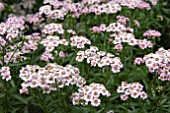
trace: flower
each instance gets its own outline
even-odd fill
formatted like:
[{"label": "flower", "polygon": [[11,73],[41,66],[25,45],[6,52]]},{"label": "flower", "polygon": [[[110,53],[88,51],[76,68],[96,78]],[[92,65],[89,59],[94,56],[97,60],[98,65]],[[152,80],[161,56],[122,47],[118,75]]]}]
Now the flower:
[{"label": "flower", "polygon": [[101,101],[101,100],[96,98],[92,101],[91,102],[92,106],[96,107],[100,105]]}]

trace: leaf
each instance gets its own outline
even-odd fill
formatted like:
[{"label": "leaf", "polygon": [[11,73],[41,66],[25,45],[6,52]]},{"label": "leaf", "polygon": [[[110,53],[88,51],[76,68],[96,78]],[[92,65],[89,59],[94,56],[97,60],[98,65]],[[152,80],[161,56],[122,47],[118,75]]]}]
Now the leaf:
[{"label": "leaf", "polygon": [[0,93],[0,98],[4,97],[6,95],[4,93]]},{"label": "leaf", "polygon": [[164,104],[167,100],[167,98],[165,98],[160,102],[159,106],[160,105]]},{"label": "leaf", "polygon": [[19,63],[9,64],[9,67],[19,66],[27,64],[29,62],[21,62],[23,63]]},{"label": "leaf", "polygon": [[10,84],[13,86],[11,87],[16,87],[14,81],[12,80],[11,79]]},{"label": "leaf", "polygon": [[18,100],[19,100],[25,104],[28,104],[29,101],[24,98],[20,95],[16,94],[12,94],[11,96]]},{"label": "leaf", "polygon": [[103,113],[103,110],[106,108],[103,108],[96,113]]}]

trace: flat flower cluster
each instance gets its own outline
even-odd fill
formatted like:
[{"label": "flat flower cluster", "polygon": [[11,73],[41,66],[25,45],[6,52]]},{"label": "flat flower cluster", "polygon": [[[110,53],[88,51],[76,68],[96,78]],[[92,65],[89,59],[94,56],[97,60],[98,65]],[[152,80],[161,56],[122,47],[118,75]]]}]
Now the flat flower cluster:
[{"label": "flat flower cluster", "polygon": [[91,41],[85,37],[83,36],[73,36],[70,38],[71,42],[71,46],[76,46],[78,48],[84,48],[85,46],[85,44],[91,44]]},{"label": "flat flower cluster", "polygon": [[[54,0],[56,1],[52,0],[44,0],[44,2],[42,3],[46,4],[44,5],[39,8],[39,14],[45,14],[47,18],[54,19],[58,19],[63,20],[65,15],[69,14],[68,13],[68,10],[63,6],[67,6],[68,2],[67,4],[67,1],[62,1]],[[49,4],[51,5],[46,5],[48,4]]]},{"label": "flat flower cluster", "polygon": [[54,48],[59,46],[61,44],[62,45],[66,45],[67,46],[68,45],[68,41],[65,39],[60,39],[59,36],[48,36],[40,42],[42,44],[46,47],[46,51],[50,52],[54,50]]},{"label": "flat flower cluster", "polygon": [[2,79],[7,81],[11,80],[12,77],[10,72],[10,68],[5,66],[3,67],[1,67],[0,72],[1,77],[2,75]]},{"label": "flat flower cluster", "polygon": [[130,19],[127,17],[126,17],[118,15],[116,18],[119,19],[116,21],[125,25],[127,24],[128,21],[129,23]]},{"label": "flat flower cluster", "polygon": [[[125,1],[119,0],[113,0],[115,1],[110,0],[106,1],[107,0],[82,0],[82,2],[72,3],[72,1],[70,0],[65,1],[61,1],[55,0],[57,1],[51,0],[44,0],[44,5],[40,7],[39,12],[39,14],[45,14],[48,18],[55,19],[59,19],[63,20],[64,18],[67,14],[71,14],[73,16],[71,17],[77,18],[84,14],[94,13],[97,15],[103,14],[103,13],[107,14],[111,14],[116,13],[119,11],[121,11],[122,7],[126,6],[127,7],[132,9],[137,8],[150,10],[151,8],[150,4],[148,3],[143,0],[123,0]],[[151,0],[150,0],[151,4],[157,5],[157,1]]]},{"label": "flat flower cluster", "polygon": [[[110,14],[115,13],[121,10],[121,6],[117,3],[113,1],[110,1],[106,2],[102,0],[84,0],[81,2],[76,3],[72,3],[72,1],[51,1],[44,0],[44,6],[40,7],[39,12],[41,14],[45,14],[48,18],[55,19],[59,19],[63,20],[64,18],[67,14],[71,14],[73,16],[71,17],[77,18],[81,15],[85,14],[94,13],[97,15],[99,15],[103,13]],[[47,4],[49,3],[50,5]],[[53,6],[53,10],[52,8]]]},{"label": "flat flower cluster", "polygon": [[136,39],[133,32],[135,30],[131,29],[133,28],[127,27],[124,25],[128,20],[128,18],[120,16],[118,16],[118,20],[119,22],[114,23],[110,23],[108,27],[107,28],[105,24],[101,24],[100,27],[95,26],[90,29],[93,33],[108,32],[114,33],[109,36],[111,37],[109,41],[115,44],[115,47],[113,49],[117,50],[122,51],[123,47],[122,43],[129,43],[127,44],[133,46],[137,45],[142,49],[148,48],[152,48],[153,46],[152,42],[146,39]]},{"label": "flat flower cluster", "polygon": [[159,31],[153,30],[147,30],[144,34],[143,32],[143,36],[151,36],[153,38],[162,36],[161,35],[161,33]]},{"label": "flat flower cluster", "polygon": [[170,81],[170,50],[166,50],[163,48],[159,48],[158,51],[154,52],[156,53],[151,53],[147,55],[144,56],[143,59],[145,61],[145,65],[148,67],[149,71],[153,73],[154,72],[156,72],[159,76],[158,78],[162,81]]},{"label": "flat flower cluster", "polygon": [[26,40],[23,45],[21,49],[21,52],[25,54],[26,53],[32,53],[30,52],[34,51],[38,49],[38,45],[41,39],[40,33],[35,33],[37,32],[33,33],[29,35],[25,35],[24,37]]},{"label": "flat flower cluster", "polygon": [[[37,13],[36,14],[32,14],[26,15],[26,21],[30,23],[30,24],[37,25],[41,23],[44,19],[43,19],[41,14]],[[33,29],[36,29],[36,27],[35,25]]]},{"label": "flat flower cluster", "polygon": [[51,24],[44,25],[43,30],[42,28],[42,33],[47,34],[53,35],[54,33],[63,34],[64,34],[64,29],[62,28],[62,24],[56,23],[49,23]]},{"label": "flat flower cluster", "polygon": [[21,85],[22,87],[22,89],[20,89],[20,93],[28,93],[28,88],[40,88],[43,92],[44,93],[48,93],[48,94],[52,91],[56,91],[58,87],[59,88],[63,88],[65,86],[74,85],[74,83],[77,87],[81,87],[86,83],[85,79],[80,76],[79,75],[79,69],[70,65],[65,66],[65,67],[58,65],[54,63],[49,63],[44,67],[40,67],[37,65],[32,65],[34,66],[28,65],[26,67],[22,67],[22,68],[20,71],[19,77],[24,81]]},{"label": "flat flower cluster", "polygon": [[116,3],[119,3],[123,6],[127,6],[128,8],[133,9],[137,8],[150,10],[151,9],[150,4],[146,2],[143,0],[115,0]]},{"label": "flat flower cluster", "polygon": [[45,51],[41,56],[41,60],[48,62],[51,60],[54,60],[54,58],[52,54],[53,53],[49,53],[51,52],[57,47],[60,45],[66,45],[67,46],[69,42],[65,39],[60,39],[59,36],[48,36],[39,43],[43,44],[45,47]]},{"label": "flat flower cluster", "polygon": [[120,84],[122,85],[117,88],[117,93],[121,93],[121,97],[120,95],[121,100],[125,101],[126,100],[127,100],[129,96],[130,96],[135,99],[139,97],[143,99],[144,101],[147,97],[147,95],[143,90],[143,85],[138,82],[131,83],[123,82]]},{"label": "flat flower cluster", "polygon": [[89,86],[87,85],[79,89],[78,92],[73,93],[72,96],[71,95],[73,105],[80,105],[78,104],[84,105],[84,106],[89,104],[90,102],[92,106],[96,107],[100,105],[101,104],[101,100],[99,98],[102,94],[102,96],[106,96],[109,97],[111,95],[108,90],[106,90],[105,86],[103,84],[95,83],[91,83]]},{"label": "flat flower cluster", "polygon": [[81,62],[86,58],[87,59],[87,63],[90,63],[92,67],[93,66],[99,65],[98,66],[98,67],[111,66],[112,70],[113,73],[117,73],[120,72],[120,69],[123,68],[123,65],[119,57],[114,57],[114,55],[110,53],[107,53],[103,51],[98,51],[98,48],[94,46],[90,46],[90,49],[88,49],[84,51],[79,51],[77,54],[76,61]]},{"label": "flat flower cluster", "polygon": [[[17,43],[14,44],[16,45],[8,45],[8,48],[5,48],[6,52],[4,56],[4,64],[13,63],[18,63],[23,61],[27,59],[28,58],[23,55],[26,54],[33,52],[32,51],[39,49],[38,48],[38,44],[41,39],[41,36],[40,38],[39,33],[34,33],[30,35],[27,35],[23,36],[23,40],[24,40],[26,41],[21,41]],[[0,61],[0,64],[2,64],[2,61]]]},{"label": "flat flower cluster", "polygon": [[13,40],[11,39],[18,38],[20,35],[21,37],[21,31],[25,29],[24,23],[25,23],[24,21],[24,17],[20,17],[12,16],[8,18],[5,22],[1,22],[0,25],[0,49],[3,49],[1,48],[3,45],[4,47],[7,42],[11,42]]}]

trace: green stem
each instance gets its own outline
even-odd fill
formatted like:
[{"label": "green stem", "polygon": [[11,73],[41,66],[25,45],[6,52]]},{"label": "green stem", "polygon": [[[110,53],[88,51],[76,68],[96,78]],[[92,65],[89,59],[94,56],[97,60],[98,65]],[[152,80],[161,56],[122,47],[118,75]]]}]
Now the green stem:
[{"label": "green stem", "polygon": [[21,44],[18,46],[16,48],[9,60],[7,64],[7,66],[8,66],[14,55],[17,51],[17,50],[21,48],[24,42],[24,39]]},{"label": "green stem", "polygon": [[42,109],[44,112],[44,113],[48,113],[47,108],[43,101],[43,99],[42,99],[39,91],[36,92],[37,94],[38,99],[37,97],[39,104],[40,104]]},{"label": "green stem", "polygon": [[7,82],[5,80],[5,113],[8,113],[8,93],[7,86]]}]

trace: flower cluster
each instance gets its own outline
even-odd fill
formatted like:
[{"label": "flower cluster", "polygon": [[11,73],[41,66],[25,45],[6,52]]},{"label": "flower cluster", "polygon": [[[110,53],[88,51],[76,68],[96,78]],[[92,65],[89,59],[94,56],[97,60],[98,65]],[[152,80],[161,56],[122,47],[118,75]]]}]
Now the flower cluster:
[{"label": "flower cluster", "polygon": [[64,34],[64,29],[62,28],[62,24],[55,23],[51,23],[46,25],[45,25],[43,29],[42,28],[42,33],[53,35],[55,32],[60,34]]},{"label": "flower cluster", "polygon": [[91,41],[85,37],[83,36],[73,36],[70,38],[71,42],[71,46],[76,46],[78,48],[84,48],[85,46],[85,44],[91,44]]},{"label": "flower cluster", "polygon": [[103,51],[98,51],[98,48],[94,46],[90,46],[90,49],[88,49],[84,51],[79,51],[77,54],[76,61],[81,62],[86,58],[87,59],[87,63],[90,63],[92,67],[93,66],[99,65],[98,66],[98,67],[111,66],[112,70],[113,73],[117,73],[121,71],[119,70],[124,67],[123,66],[122,62],[121,62],[119,57],[114,57],[114,55],[110,53],[107,53]]},{"label": "flower cluster", "polygon": [[[16,45],[7,45],[9,46],[5,48],[6,52],[4,56],[4,63],[7,64],[12,62],[13,63],[20,63],[18,62],[23,61],[27,59],[28,58],[24,56],[24,54],[31,53],[33,51],[38,49],[38,43],[41,39],[41,36],[40,38],[39,33],[34,33],[30,35],[27,35],[23,36],[24,40],[25,41],[21,41],[17,43],[14,44]],[[2,64],[2,61],[0,61],[0,64]],[[1,51],[0,53],[2,54]]]},{"label": "flower cluster", "polygon": [[11,40],[18,37],[19,35],[20,37],[21,32],[20,34],[20,30],[24,30],[25,29],[24,22],[25,24],[24,19],[24,17],[20,17],[12,16],[8,18],[5,22],[1,22],[0,25],[0,42],[3,42],[1,43],[0,44],[2,46],[4,46],[8,40],[9,41],[11,42]]},{"label": "flower cluster", "polygon": [[64,45],[68,45],[68,41],[65,39],[60,39],[59,36],[48,36],[39,43],[43,44],[46,48],[46,51],[50,52],[54,50],[54,48],[59,46],[60,44]]},{"label": "flower cluster", "polygon": [[113,0],[117,3],[119,3],[123,6],[127,6],[128,8],[133,9],[137,8],[150,10],[151,8],[149,4],[150,3],[148,3],[143,0]]},{"label": "flower cluster", "polygon": [[63,1],[57,1],[59,0],[53,1],[55,0],[51,1],[48,1],[44,0],[44,4],[50,3],[50,5],[45,5],[40,7],[39,10],[39,14],[45,14],[48,18],[53,19],[58,19],[63,20],[65,15],[68,13],[67,9],[63,6],[67,6],[66,5],[65,1],[61,2]]},{"label": "flower cluster", "polygon": [[103,84],[95,83],[91,83],[89,86],[87,85],[83,87],[78,90],[78,93],[76,92],[72,94],[72,97],[71,95],[73,105],[77,105],[79,104],[84,105],[88,105],[89,103],[90,102],[92,106],[96,107],[100,105],[101,104],[101,100],[99,99],[100,95],[106,96],[109,97],[111,95],[108,90],[106,90],[105,86]]},{"label": "flower cluster", "polygon": [[144,34],[143,32],[143,36],[150,36],[154,38],[156,37],[160,37],[161,35],[162,34],[158,31],[154,30],[147,30]]},{"label": "flower cluster", "polygon": [[[137,8],[150,10],[151,9],[150,4],[146,2],[143,0],[123,0],[125,1],[119,0],[99,0],[82,0],[82,2],[73,3],[71,0],[66,0],[62,1],[56,0],[44,0],[44,5],[39,8],[39,13],[41,14],[45,14],[48,18],[55,19],[59,19],[63,20],[64,18],[67,14],[71,14],[73,18],[77,18],[84,14],[94,13],[97,15],[103,14],[103,13],[107,14],[111,14],[116,13],[122,9],[122,6],[127,6],[127,7],[132,9]],[[150,3],[155,3],[154,0],[149,0],[152,2]]]},{"label": "flower cluster", "polygon": [[154,72],[156,72],[159,76],[158,78],[162,81],[170,81],[170,50],[166,50],[163,48],[159,48],[159,50],[155,52],[155,55],[154,53],[150,53],[150,54],[144,56],[143,59],[144,60],[147,67],[148,67],[149,71],[153,73]]},{"label": "flower cluster", "polygon": [[[4,56],[4,63],[5,65],[12,62],[13,63],[19,63],[20,61],[24,61],[28,58],[24,56],[21,56],[24,54],[19,50],[15,51],[11,51],[7,52],[6,53]],[[3,64],[3,61],[0,61],[0,64]]]},{"label": "flower cluster", "polygon": [[99,26],[94,26],[91,28],[89,29],[93,32],[91,33],[97,33],[104,32],[106,29],[106,24],[102,24],[98,27]]},{"label": "flower cluster", "polygon": [[122,98],[120,99],[124,101],[127,100],[130,95],[131,97],[136,99],[137,98],[139,97],[143,99],[144,101],[147,97],[147,95],[143,90],[143,85],[138,82],[132,83],[123,82],[120,84],[122,85],[117,88],[117,93],[123,93],[125,94],[121,94],[120,98]]},{"label": "flower cluster", "polygon": [[0,72],[0,76],[1,74],[3,81],[5,79],[7,81],[11,80],[11,76],[10,69],[9,67],[1,67]]},{"label": "flower cluster", "polygon": [[[49,93],[52,91],[58,90],[56,89],[58,88],[62,88],[65,86],[74,85],[74,83],[77,87],[81,87],[86,83],[85,79],[80,76],[79,75],[79,69],[70,65],[65,66],[65,67],[58,65],[54,63],[49,63],[44,67],[40,67],[37,65],[32,65],[34,66],[28,65],[26,67],[22,67],[21,71],[20,69],[20,74],[19,76],[24,82],[21,84],[22,88],[20,91],[22,93],[27,93],[29,87],[32,88],[40,88],[43,92],[44,93]],[[27,92],[24,92],[25,91]]]},{"label": "flower cluster", "polygon": [[127,17],[126,17],[118,15],[116,18],[119,19],[116,21],[125,25],[127,24],[128,21],[129,23],[130,19]]},{"label": "flower cluster", "polygon": [[[34,51],[38,49],[38,44],[41,39],[40,34],[38,33],[33,33],[30,35],[25,35],[24,37],[26,40],[21,48],[21,51],[23,54],[28,53],[32,53],[30,52]],[[21,41],[20,43],[22,43]]]},{"label": "flower cluster", "polygon": [[70,29],[69,30],[68,28],[67,33],[73,34],[71,35],[76,35],[76,32],[74,30]]},{"label": "flower cluster", "polygon": [[44,20],[40,14],[38,13],[34,14],[32,14],[26,15],[26,21],[34,25],[36,25],[43,21]]},{"label": "flower cluster", "polygon": [[3,3],[1,1],[0,4],[0,12],[3,11],[4,7],[5,8]]},{"label": "flower cluster", "polygon": [[[114,23],[110,23],[109,26],[105,27],[107,26],[105,24],[101,24],[100,27],[95,26],[90,29],[92,32],[93,33],[107,32],[112,32],[110,33],[115,32],[109,36],[112,37],[108,40],[116,45],[115,46],[113,49],[117,50],[122,51],[123,48],[122,43],[122,42],[125,43],[129,43],[127,44],[133,46],[137,45],[142,49],[148,48],[152,48],[153,46],[152,42],[146,39],[136,39],[133,32],[134,30],[132,28],[128,27],[125,26],[126,22],[128,22],[129,19],[125,17],[121,16],[118,16],[118,20],[119,22]],[[112,39],[114,36],[114,40]]]},{"label": "flower cluster", "polygon": [[159,0],[148,0],[150,1],[152,5],[157,5],[158,1]]}]

